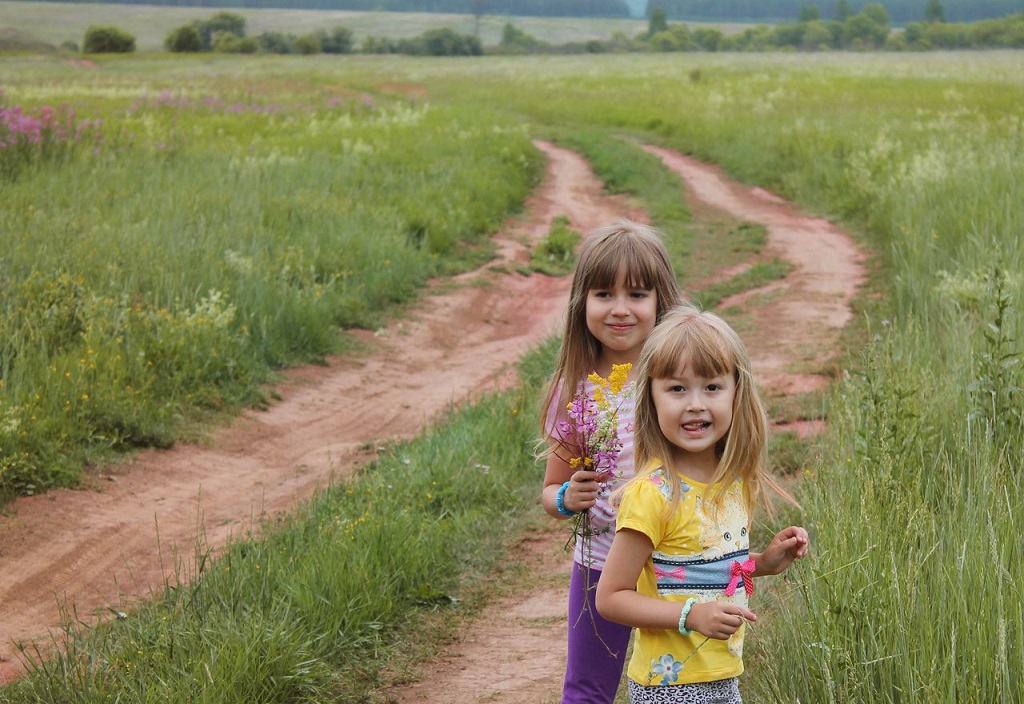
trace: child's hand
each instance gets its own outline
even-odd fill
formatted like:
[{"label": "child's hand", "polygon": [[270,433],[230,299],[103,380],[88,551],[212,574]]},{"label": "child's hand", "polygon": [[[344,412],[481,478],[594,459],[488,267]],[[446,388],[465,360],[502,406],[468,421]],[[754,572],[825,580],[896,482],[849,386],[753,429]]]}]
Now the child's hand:
[{"label": "child's hand", "polygon": [[721,640],[726,640],[739,629],[744,620],[753,622],[757,620],[757,616],[749,609],[734,603],[722,601],[712,601],[714,602],[698,603],[693,605],[687,617],[686,626],[691,630],[699,632],[708,637]]},{"label": "child's hand", "polygon": [[786,569],[797,559],[801,559],[806,556],[809,548],[809,539],[807,531],[803,527],[791,526],[776,534],[764,552],[755,557],[756,575],[773,575],[781,573]]},{"label": "child's hand", "polygon": [[570,484],[563,498],[564,505],[570,510],[577,512],[585,511],[594,506],[597,502],[600,485],[599,481],[603,476],[599,473],[594,471],[578,470],[570,476]]}]

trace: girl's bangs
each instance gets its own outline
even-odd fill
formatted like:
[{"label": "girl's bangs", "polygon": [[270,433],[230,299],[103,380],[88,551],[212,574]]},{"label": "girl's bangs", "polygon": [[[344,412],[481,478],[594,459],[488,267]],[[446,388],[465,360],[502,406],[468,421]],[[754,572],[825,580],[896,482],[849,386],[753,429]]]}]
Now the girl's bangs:
[{"label": "girl's bangs", "polygon": [[626,247],[625,251],[608,248],[600,256],[596,256],[591,266],[586,286],[587,290],[612,288],[621,271],[625,271],[625,284],[628,288],[647,290],[653,289],[656,278],[656,266],[649,256],[637,247]]},{"label": "girl's bangs", "polygon": [[670,343],[662,347],[659,354],[652,358],[650,374],[651,378],[674,378],[688,366],[700,377],[711,378],[733,373],[736,367],[733,351],[727,341],[713,328],[700,326],[704,329],[697,329],[693,326],[689,326],[685,329],[676,330]]}]

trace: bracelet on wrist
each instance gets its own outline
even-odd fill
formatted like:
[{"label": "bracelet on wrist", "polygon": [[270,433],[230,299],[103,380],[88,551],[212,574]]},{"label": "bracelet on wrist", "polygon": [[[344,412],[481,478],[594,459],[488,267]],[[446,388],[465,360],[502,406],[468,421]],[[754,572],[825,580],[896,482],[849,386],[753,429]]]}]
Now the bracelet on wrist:
[{"label": "bracelet on wrist", "polygon": [[685,602],[681,611],[678,623],[678,629],[680,633],[685,636],[688,636],[692,634],[692,629],[687,629],[685,625],[687,618],[692,607],[697,601],[695,597],[690,597]]},{"label": "bracelet on wrist", "polygon": [[557,493],[555,502],[557,511],[563,516],[570,517],[574,516],[576,512],[566,508],[564,504],[564,496],[571,482],[567,481],[562,484]]}]

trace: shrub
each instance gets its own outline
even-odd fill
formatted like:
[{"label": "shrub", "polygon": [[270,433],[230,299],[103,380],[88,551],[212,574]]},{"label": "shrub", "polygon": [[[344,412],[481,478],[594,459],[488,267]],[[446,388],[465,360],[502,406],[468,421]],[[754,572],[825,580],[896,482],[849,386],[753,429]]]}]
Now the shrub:
[{"label": "shrub", "polygon": [[294,50],[294,35],[287,34],[279,32],[264,32],[256,37],[256,41],[260,50],[264,53],[277,54],[291,54]]},{"label": "shrub", "polygon": [[221,12],[206,20],[197,20],[192,22],[190,26],[198,32],[201,39],[201,51],[208,51],[214,49],[216,37],[220,32],[229,32],[238,37],[246,37],[245,27],[246,21],[244,17],[230,12]]},{"label": "shrub", "polygon": [[693,30],[692,37],[699,47],[707,51],[718,51],[724,37],[724,33],[719,30],[711,28],[698,28]]},{"label": "shrub", "polygon": [[354,48],[354,39],[353,32],[346,27],[338,25],[334,27],[330,33],[323,33],[321,40],[321,49],[323,53],[332,54],[347,54],[352,52]]},{"label": "shrub", "polygon": [[130,53],[135,51],[135,37],[129,33],[116,27],[110,26],[90,26],[86,31],[83,43],[83,52],[88,53]]},{"label": "shrub", "polygon": [[322,30],[319,32],[315,32],[300,36],[296,38],[293,43],[294,50],[298,53],[304,55],[311,55],[321,53],[324,34]]},{"label": "shrub", "polygon": [[214,51],[220,53],[253,54],[259,50],[259,46],[254,39],[247,37],[241,37],[230,32],[225,31],[217,34],[214,40]]},{"label": "shrub", "polygon": [[363,40],[360,49],[362,53],[371,54],[383,54],[396,53],[398,50],[398,46],[388,38],[384,37],[366,36]]},{"label": "shrub", "polygon": [[164,46],[167,51],[179,53],[186,52],[198,52],[202,50],[202,35],[194,25],[185,25],[172,30],[167,36],[164,41]]},{"label": "shrub", "polygon": [[230,12],[219,12],[208,20],[202,23],[206,35],[211,42],[219,32],[229,32],[239,37],[246,37],[245,27],[246,21],[244,17]]},{"label": "shrub", "polygon": [[[449,28],[439,28],[426,31],[418,38],[404,44],[400,42],[399,49],[402,53],[419,54],[424,54],[432,56],[478,56],[482,54],[482,47],[479,39],[471,35],[460,34]],[[408,50],[402,50],[404,45]]]},{"label": "shrub", "polygon": [[528,53],[543,48],[544,44],[535,37],[518,28],[511,23],[506,23],[503,29],[502,38],[499,44],[499,50],[504,53]]}]

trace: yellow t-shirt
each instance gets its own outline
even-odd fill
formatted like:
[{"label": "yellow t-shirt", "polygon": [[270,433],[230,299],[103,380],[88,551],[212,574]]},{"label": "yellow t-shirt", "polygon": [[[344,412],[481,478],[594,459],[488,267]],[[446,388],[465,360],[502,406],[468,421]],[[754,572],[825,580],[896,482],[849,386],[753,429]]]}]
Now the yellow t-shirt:
[{"label": "yellow t-shirt", "polygon": [[[616,531],[626,528],[646,534],[654,546],[652,557],[643,568],[637,586],[640,594],[678,602],[694,597],[701,603],[716,600],[730,601],[747,606],[747,593],[741,577],[732,596],[724,594],[732,578],[733,564],[744,565],[749,557],[748,517],[740,482],[735,482],[729,487],[717,512],[708,510],[702,497],[713,494],[706,485],[686,478],[673,479],[672,473],[659,469],[649,477],[631,483],[624,491],[618,513]],[[627,673],[630,679],[644,686],[666,685],[713,681],[737,676],[743,672],[742,648],[745,625],[726,641],[708,638],[696,631],[685,637],[676,630],[638,629]],[[681,494],[677,509],[671,516],[665,517],[672,480]]]}]

